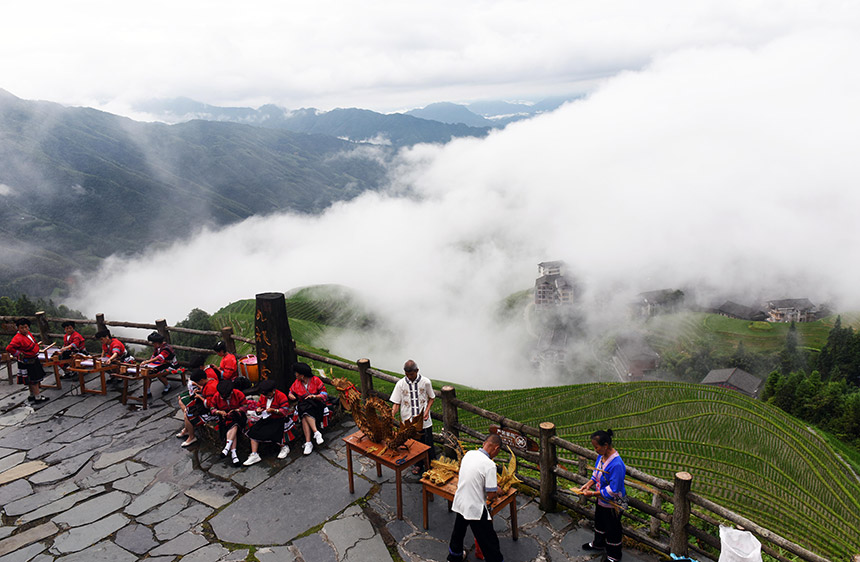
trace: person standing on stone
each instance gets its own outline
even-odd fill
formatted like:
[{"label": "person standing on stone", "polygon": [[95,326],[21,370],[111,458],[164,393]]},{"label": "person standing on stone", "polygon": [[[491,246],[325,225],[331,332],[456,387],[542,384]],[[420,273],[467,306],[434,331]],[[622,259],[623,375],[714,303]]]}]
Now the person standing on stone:
[{"label": "person standing on stone", "polygon": [[46,402],[49,398],[41,394],[40,384],[45,374],[39,358],[40,346],[30,331],[30,321],[26,318],[19,318],[16,322],[17,332],[7,346],[6,351],[16,358],[18,365],[18,383],[29,386],[30,395],[27,399],[31,402]]},{"label": "person standing on stone", "polygon": [[[419,369],[417,363],[410,359],[405,362],[404,367],[405,377],[397,382],[389,399],[393,402],[392,411],[392,416],[396,415],[399,409],[401,416],[401,421],[405,422],[419,416],[423,419],[422,432],[420,441],[431,448],[428,452],[430,461],[436,459],[432,430],[433,424],[430,414],[435,395],[430,379],[419,374]],[[413,466],[412,473],[417,475],[424,472],[424,463],[422,461]]]},{"label": "person standing on stone", "polygon": [[467,528],[471,527],[474,536],[486,562],[503,562],[503,557],[487,503],[495,498],[498,492],[496,466],[492,459],[499,453],[502,443],[498,435],[490,434],[479,449],[468,451],[461,460],[458,478],[458,485],[452,504],[451,510],[456,513],[455,521],[449,544],[449,553],[447,558],[448,562],[463,562],[465,555],[463,544]]},{"label": "person standing on stone", "polygon": [[586,551],[605,550],[606,560],[610,562],[620,562],[622,555],[622,536],[621,513],[627,504],[625,482],[626,466],[612,443],[613,431],[609,429],[595,431],[591,436],[591,442],[594,449],[599,455],[591,478],[579,488],[580,495],[597,497],[597,505],[595,509],[594,539],[581,547]]}]

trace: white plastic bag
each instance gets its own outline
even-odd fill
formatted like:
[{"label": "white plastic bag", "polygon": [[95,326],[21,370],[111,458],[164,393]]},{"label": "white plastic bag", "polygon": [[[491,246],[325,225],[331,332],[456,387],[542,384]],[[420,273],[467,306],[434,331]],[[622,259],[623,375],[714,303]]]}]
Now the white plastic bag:
[{"label": "white plastic bag", "polygon": [[760,541],[751,533],[747,531],[743,531],[724,526],[720,526],[721,552],[718,562],[762,562]]}]

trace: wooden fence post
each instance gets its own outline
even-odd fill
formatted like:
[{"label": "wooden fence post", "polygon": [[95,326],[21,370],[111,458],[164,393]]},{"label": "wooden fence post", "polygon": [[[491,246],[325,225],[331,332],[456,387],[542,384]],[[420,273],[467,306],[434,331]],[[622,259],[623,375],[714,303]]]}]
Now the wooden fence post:
[{"label": "wooden fence post", "polygon": [[[653,538],[658,538],[660,533],[661,521],[657,517],[651,516],[650,521],[649,535]],[[663,501],[660,495],[655,492],[652,496],[651,506],[657,509],[661,509]]]},{"label": "wooden fence post", "polygon": [[371,365],[369,358],[360,358],[357,362],[360,377],[361,395],[362,399],[366,401],[368,397],[373,390],[373,380],[368,371]]},{"label": "wooden fence post", "polygon": [[691,488],[692,479],[692,475],[687,472],[679,472],[675,474],[674,483],[674,492],[673,499],[674,509],[671,524],[670,545],[670,553],[682,556],[687,556],[688,552],[688,535],[686,530],[686,526],[689,522],[691,509],[689,500],[687,496]]},{"label": "wooden fence post", "polygon": [[557,453],[555,444],[550,442],[551,437],[556,436],[556,428],[554,423],[550,422],[543,422],[539,424],[540,434],[540,498],[539,505],[540,509],[546,512],[554,512],[556,509],[556,501],[554,497],[557,491],[557,479],[554,472],[557,462]]},{"label": "wooden fence post", "polygon": [[[444,431],[459,439],[459,431],[457,427],[458,423],[458,407],[452,403],[456,396],[456,392],[453,386],[442,386],[441,392],[441,396],[443,404],[443,425]],[[444,455],[449,458],[456,458],[456,452],[450,447],[444,444]]]},{"label": "wooden fence post", "polygon": [[46,317],[46,313],[43,311],[39,311],[35,313],[38,328],[40,333],[40,338],[44,345],[49,345],[50,340],[49,333],[49,328],[48,323]]},{"label": "wooden fence post", "polygon": [[105,318],[103,313],[97,313],[96,316],[97,331],[102,331],[107,329],[107,327],[105,323]]},{"label": "wooden fence post", "polygon": [[165,343],[170,343],[170,336],[169,332],[167,328],[167,323],[165,319],[159,319],[155,321],[156,327],[157,332],[164,337]]},{"label": "wooden fence post", "polygon": [[256,295],[255,336],[259,374],[261,379],[270,379],[275,381],[279,389],[286,392],[295,380],[293,364],[297,361],[286,309],[285,297],[284,293],[261,293]]},{"label": "wooden fence post", "polygon": [[[578,463],[578,474],[583,477],[589,476],[590,474],[588,470],[588,464],[585,458],[579,458]],[[588,503],[588,499],[586,495],[581,495],[577,498],[580,505],[584,506]]]},{"label": "wooden fence post", "polygon": [[221,328],[221,341],[225,344],[227,352],[234,354],[236,353],[236,349],[235,342],[233,339],[233,330],[232,326],[226,326]]}]

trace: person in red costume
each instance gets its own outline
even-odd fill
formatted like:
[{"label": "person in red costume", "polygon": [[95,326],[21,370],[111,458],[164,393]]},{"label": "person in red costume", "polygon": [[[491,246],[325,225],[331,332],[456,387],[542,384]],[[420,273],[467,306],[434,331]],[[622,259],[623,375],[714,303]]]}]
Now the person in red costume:
[{"label": "person in red costume", "polygon": [[[128,353],[124,344],[118,339],[112,336],[109,330],[105,329],[97,332],[94,337],[100,341],[102,345],[102,350],[101,354],[103,363],[120,363],[128,361],[134,361],[134,357]],[[109,382],[115,384],[120,382],[119,378],[114,376],[112,371]]]},{"label": "person in red costume", "polygon": [[226,439],[225,447],[221,452],[221,457],[226,458],[229,454],[232,458],[232,464],[236,465],[240,464],[236,450],[238,433],[246,426],[246,398],[242,392],[233,388],[233,381],[223,380],[218,382],[216,388],[217,392],[211,397],[206,400],[206,404],[211,414],[219,417],[219,432],[222,439]]},{"label": "person in red costume", "polygon": [[30,391],[29,401],[36,403],[48,401],[48,397],[41,394],[40,384],[45,374],[39,359],[40,347],[30,330],[30,321],[25,318],[19,318],[16,322],[17,332],[7,346],[6,351],[16,358],[18,363],[18,382],[28,386]]},{"label": "person in red costume", "polygon": [[[76,330],[76,326],[74,321],[66,321],[61,324],[64,331],[63,341],[63,345],[58,351],[61,359],[69,359],[75,354],[87,354],[84,337]],[[66,363],[61,366],[64,373],[63,378],[74,378],[76,374],[68,372]]]},{"label": "person in red costume", "polygon": [[223,341],[219,341],[214,345],[213,349],[221,358],[219,366],[221,373],[221,380],[228,380],[233,381],[238,375],[238,365],[236,356],[228,351],[226,345]]},{"label": "person in red costume", "polygon": [[276,388],[276,383],[272,380],[264,380],[259,385],[259,398],[253,409],[259,418],[246,432],[251,442],[251,453],[248,458],[243,464],[247,467],[261,461],[258,451],[260,442],[269,442],[279,444],[281,448],[278,455],[278,459],[284,459],[289,455],[290,449],[286,441],[286,434],[287,424],[293,424],[289,416],[292,412],[287,395]]},{"label": "person in red costume", "polygon": [[290,400],[298,400],[297,411],[300,418],[305,439],[303,454],[307,455],[311,453],[313,448],[312,438],[317,445],[322,445],[324,440],[318,428],[321,426],[325,412],[325,407],[328,396],[324,384],[320,378],[313,375],[310,366],[304,363],[298,362],[293,365],[296,379],[290,388],[288,396]]}]

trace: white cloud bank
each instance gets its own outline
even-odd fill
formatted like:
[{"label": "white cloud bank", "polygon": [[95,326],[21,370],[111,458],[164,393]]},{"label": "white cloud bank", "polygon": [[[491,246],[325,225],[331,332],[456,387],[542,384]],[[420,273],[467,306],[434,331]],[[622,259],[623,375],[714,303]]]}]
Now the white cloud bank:
[{"label": "white cloud bank", "polygon": [[792,33],[753,48],[707,47],[683,50],[661,57],[644,70],[617,75],[587,99],[479,140],[457,140],[445,146],[419,146],[403,153],[392,171],[391,189],[334,206],[319,217],[278,216],[252,219],[218,232],[205,232],[166,251],[132,262],[112,260],[98,276],[88,280],[77,304],[90,312],[105,311],[110,317],[145,320],[156,313],[175,323],[196,306],[212,311],[229,302],[263,292],[321,283],[338,283],[357,289],[400,332],[397,349],[336,349],[341,355],[370,357],[375,365],[396,369],[408,356],[416,359],[428,376],[488,387],[526,386],[535,383],[518,348],[490,314],[501,298],[533,284],[537,262],[563,258],[586,284],[588,303],[607,314],[635,292],[691,284],[718,288],[726,294],[754,297],[810,297],[815,302],[830,300],[847,309],[860,307],[857,212],[860,207],[856,151],[860,143],[860,75],[855,68],[840,68],[831,61],[860,59],[858,36],[826,28]]}]

